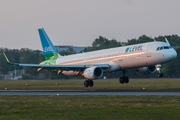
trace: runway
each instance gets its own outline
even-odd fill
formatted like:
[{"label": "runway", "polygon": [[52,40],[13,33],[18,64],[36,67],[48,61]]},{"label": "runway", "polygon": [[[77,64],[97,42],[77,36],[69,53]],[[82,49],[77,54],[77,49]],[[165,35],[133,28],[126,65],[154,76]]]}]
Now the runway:
[{"label": "runway", "polygon": [[110,95],[130,96],[128,95],[135,96],[180,96],[180,89],[172,89],[154,90],[146,90],[140,89],[142,90],[134,89],[55,89],[51,90],[45,89],[39,89],[34,90],[0,90],[0,95],[48,95],[53,96],[57,95],[61,96],[68,95],[87,95],[94,96],[101,95],[105,95],[112,96]]}]

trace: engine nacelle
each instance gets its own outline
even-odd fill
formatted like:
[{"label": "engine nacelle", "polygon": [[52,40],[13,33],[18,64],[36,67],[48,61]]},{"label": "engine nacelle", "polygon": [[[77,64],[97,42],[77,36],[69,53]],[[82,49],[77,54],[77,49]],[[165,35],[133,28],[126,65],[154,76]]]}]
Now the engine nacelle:
[{"label": "engine nacelle", "polygon": [[156,72],[156,67],[155,66],[151,66],[149,67],[145,67],[137,68],[136,71],[137,71],[144,74],[151,74]]},{"label": "engine nacelle", "polygon": [[86,68],[84,71],[84,77],[91,80],[94,79],[98,79],[102,77],[103,75],[103,70],[99,67],[93,66],[95,67]]}]

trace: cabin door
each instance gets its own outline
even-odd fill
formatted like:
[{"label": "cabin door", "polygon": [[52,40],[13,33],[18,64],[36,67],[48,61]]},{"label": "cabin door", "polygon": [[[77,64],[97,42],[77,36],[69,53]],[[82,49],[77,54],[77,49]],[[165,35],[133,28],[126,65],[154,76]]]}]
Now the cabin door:
[{"label": "cabin door", "polygon": [[153,45],[151,43],[149,46],[148,44],[147,51],[147,57],[151,57],[151,49]]}]

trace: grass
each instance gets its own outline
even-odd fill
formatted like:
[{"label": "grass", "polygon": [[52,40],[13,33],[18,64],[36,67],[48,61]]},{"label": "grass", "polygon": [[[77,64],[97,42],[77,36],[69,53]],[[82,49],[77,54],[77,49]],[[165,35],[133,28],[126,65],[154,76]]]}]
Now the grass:
[{"label": "grass", "polygon": [[[0,119],[11,120],[35,120],[39,119],[48,120],[85,120],[118,120],[116,119],[125,120],[180,120],[180,96],[5,96],[1,95],[0,98]],[[89,89],[142,89],[144,86],[147,89],[180,89],[180,79],[130,79],[130,82],[127,84],[120,84],[118,80],[112,79],[114,80],[94,80],[94,87]],[[0,90],[5,88],[10,89],[86,89],[83,84],[84,80],[20,80],[16,81],[6,80],[0,80]],[[57,82],[60,85],[56,85]],[[26,83],[29,86],[25,86]]]},{"label": "grass", "polygon": [[0,96],[0,119],[11,120],[34,120],[41,119],[46,120],[50,119],[55,120],[85,120],[83,119],[90,120],[118,120],[116,119],[125,120],[180,120],[180,96]]},{"label": "grass", "polygon": [[[94,80],[94,85],[92,88],[88,87],[88,89],[142,89],[144,87],[147,89],[180,89],[180,79],[130,79],[130,82],[127,84],[120,84],[118,80],[119,79],[113,79],[105,80],[99,79],[101,80]],[[84,80],[78,80],[74,79],[76,80],[15,80],[0,80],[0,89],[6,89],[4,88],[11,89],[86,89],[83,84],[84,82]],[[25,84],[28,84],[28,86],[25,86]],[[58,85],[55,84],[58,83]]]}]

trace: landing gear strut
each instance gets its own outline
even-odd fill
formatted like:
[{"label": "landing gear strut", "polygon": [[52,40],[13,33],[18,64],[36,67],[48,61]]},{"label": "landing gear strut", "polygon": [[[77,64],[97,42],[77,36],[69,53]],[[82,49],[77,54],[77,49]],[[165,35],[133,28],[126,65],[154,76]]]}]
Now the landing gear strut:
[{"label": "landing gear strut", "polygon": [[129,79],[126,75],[125,77],[125,73],[128,71],[123,71],[123,77],[121,77],[120,76],[119,81],[122,85],[124,83],[128,83],[129,81]]},{"label": "landing gear strut", "polygon": [[163,77],[163,73],[161,71],[161,65],[159,64],[157,65],[156,66],[158,73],[158,78],[159,78]]},{"label": "landing gear strut", "polygon": [[93,80],[85,80],[84,83],[85,88],[86,87],[91,86],[89,87],[93,87],[94,83]]}]

